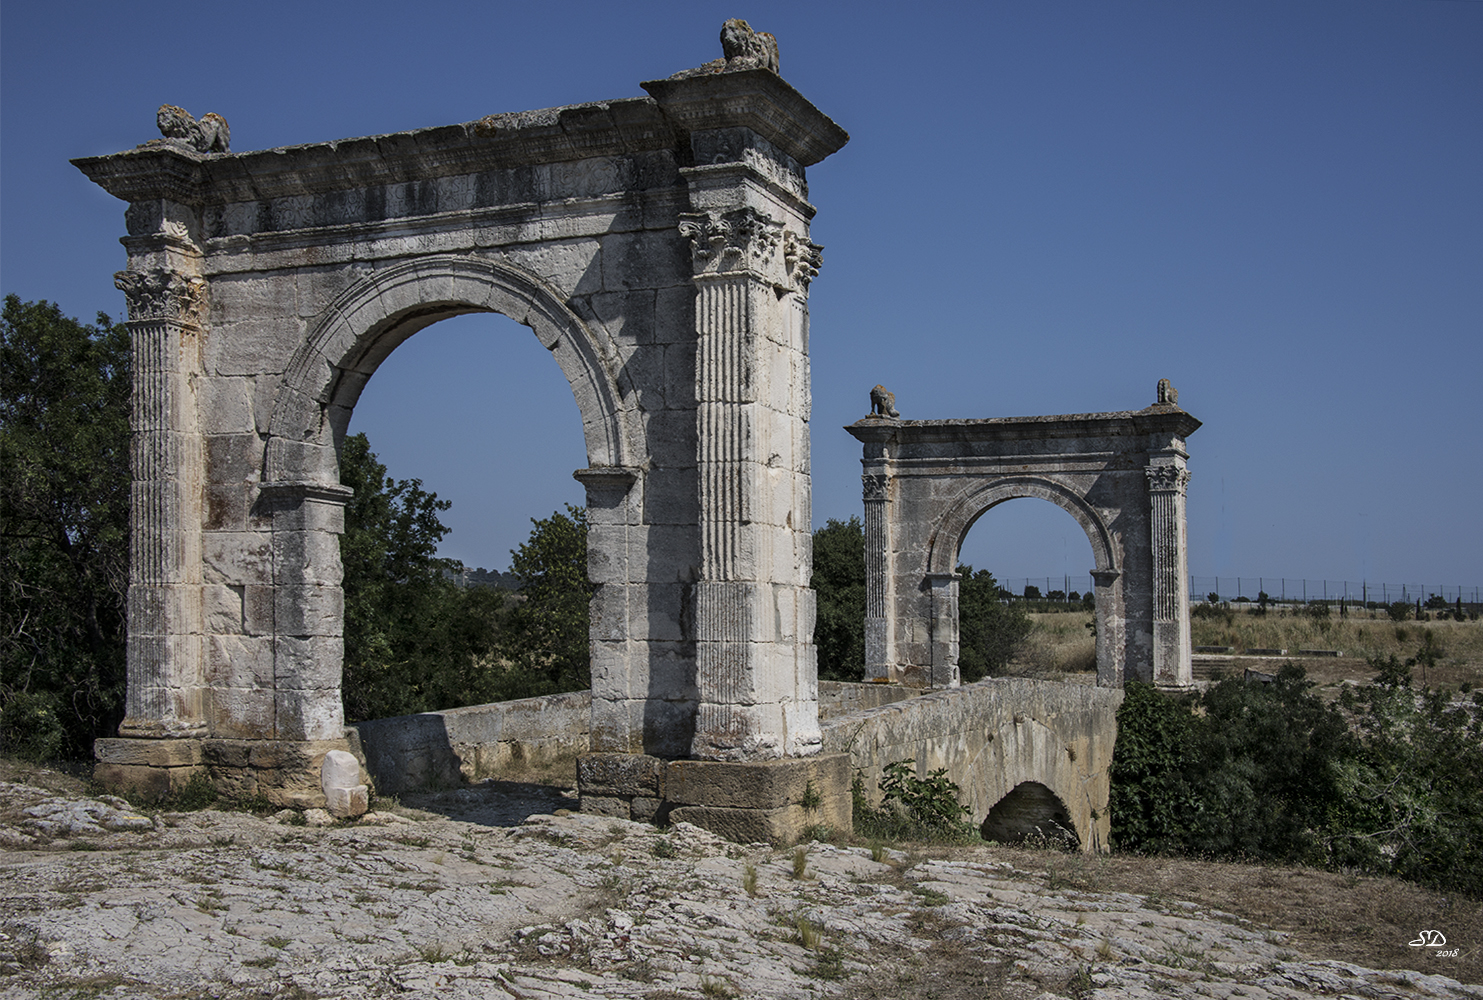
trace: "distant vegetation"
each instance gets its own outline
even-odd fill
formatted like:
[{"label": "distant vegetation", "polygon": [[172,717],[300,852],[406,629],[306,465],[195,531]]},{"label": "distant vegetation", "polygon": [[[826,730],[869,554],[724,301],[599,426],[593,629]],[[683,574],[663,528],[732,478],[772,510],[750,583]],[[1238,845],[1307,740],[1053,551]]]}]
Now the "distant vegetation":
[{"label": "distant vegetation", "polygon": [[513,554],[512,574],[481,573],[481,584],[495,577],[520,581],[518,591],[491,586],[459,586],[462,566],[436,556],[437,544],[448,531],[438,516],[451,505],[423,488],[420,480],[394,480],[374,455],[364,434],[347,437],[341,452],[341,481],[354,489],[341,542],[345,597],[345,655],[342,691],[348,720],[379,718],[589,688],[587,606],[592,591],[586,575],[586,511],[572,507],[533,523],[532,535]]}]

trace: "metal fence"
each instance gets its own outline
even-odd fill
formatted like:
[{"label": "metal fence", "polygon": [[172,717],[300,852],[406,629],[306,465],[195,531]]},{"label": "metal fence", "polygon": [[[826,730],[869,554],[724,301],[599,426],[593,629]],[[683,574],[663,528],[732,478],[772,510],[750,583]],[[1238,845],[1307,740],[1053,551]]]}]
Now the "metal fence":
[{"label": "metal fence", "polygon": [[[1221,601],[1258,601],[1260,593],[1266,593],[1270,601],[1281,603],[1305,603],[1314,601],[1389,604],[1399,601],[1424,603],[1434,596],[1440,596],[1448,603],[1479,604],[1483,599],[1483,585],[1409,583],[1268,577],[1191,576],[1190,581],[1191,602],[1205,602],[1214,594]],[[1017,597],[1044,600],[1079,600],[1096,587],[1091,575],[1035,578],[1012,578],[999,580],[999,586]]]}]

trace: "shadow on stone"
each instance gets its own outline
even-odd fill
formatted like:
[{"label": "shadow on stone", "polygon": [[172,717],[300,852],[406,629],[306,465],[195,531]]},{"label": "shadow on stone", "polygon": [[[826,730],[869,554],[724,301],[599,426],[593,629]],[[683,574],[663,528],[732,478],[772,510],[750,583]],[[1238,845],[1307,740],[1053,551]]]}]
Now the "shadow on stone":
[{"label": "shadow on stone", "polygon": [[465,787],[442,790],[403,793],[399,797],[400,805],[459,821],[488,826],[505,827],[520,826],[529,816],[552,813],[560,809],[576,810],[579,803],[574,789],[536,783],[488,779]]}]

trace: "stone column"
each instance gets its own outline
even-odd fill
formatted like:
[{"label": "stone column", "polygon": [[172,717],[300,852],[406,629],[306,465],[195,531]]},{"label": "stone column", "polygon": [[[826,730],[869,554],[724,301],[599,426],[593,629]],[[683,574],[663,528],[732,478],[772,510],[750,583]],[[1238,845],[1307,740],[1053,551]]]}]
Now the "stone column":
[{"label": "stone column", "polygon": [[341,691],[343,659],[343,573],[338,539],[344,531],[344,512],[353,491],[338,484],[293,481],[263,483],[259,500],[272,516],[274,710],[276,739],[291,741],[341,740],[345,735]]},{"label": "stone column", "polygon": [[[811,535],[798,499],[809,495],[808,455],[799,448],[807,433],[806,309],[790,299],[803,291],[779,286],[783,224],[751,206],[724,211],[714,209],[682,216],[681,233],[691,239],[696,285],[698,482],[702,562],[695,590],[696,665],[700,702],[691,752],[701,759],[740,760],[816,753],[821,740],[817,720],[817,685],[812,643]],[[718,195],[713,176],[705,178],[709,201]],[[819,250],[804,241],[815,271]]]},{"label": "stone column", "polygon": [[585,488],[588,526],[588,577],[594,588],[589,610],[589,640],[593,701],[591,747],[594,752],[633,754],[644,753],[645,707],[649,694],[649,671],[637,669],[631,648],[633,617],[648,612],[644,581],[647,566],[630,566],[630,529],[638,526],[641,518],[633,496],[639,470],[613,467],[579,469],[572,474]]},{"label": "stone column", "polygon": [[196,249],[184,240],[156,235],[131,247],[131,268],[114,276],[127,298],[132,349],[131,535],[128,616],[126,713],[118,733],[125,738],[199,737],[207,730],[202,662],[201,547],[203,444],[199,433],[195,392],[201,369],[200,352],[206,302],[206,281],[191,272],[199,261]]},{"label": "stone column", "polygon": [[1153,682],[1160,687],[1189,687],[1192,682],[1192,654],[1190,636],[1187,559],[1186,490],[1191,475],[1178,454],[1155,455],[1145,471],[1149,489],[1152,575],[1153,581]]},{"label": "stone column", "polygon": [[865,593],[866,601],[864,650],[866,679],[884,682],[893,680],[894,642],[889,611],[894,601],[889,484],[888,475],[883,471],[873,470],[862,476],[864,491],[864,527]]},{"label": "stone column", "polygon": [[959,655],[958,583],[961,577],[956,573],[927,573],[926,580],[930,589],[932,622],[930,687],[934,689],[956,687],[960,685]]},{"label": "stone column", "polygon": [[1114,570],[1092,570],[1095,589],[1095,600],[1097,684],[1104,687],[1122,687],[1125,674],[1125,629],[1119,571]]}]

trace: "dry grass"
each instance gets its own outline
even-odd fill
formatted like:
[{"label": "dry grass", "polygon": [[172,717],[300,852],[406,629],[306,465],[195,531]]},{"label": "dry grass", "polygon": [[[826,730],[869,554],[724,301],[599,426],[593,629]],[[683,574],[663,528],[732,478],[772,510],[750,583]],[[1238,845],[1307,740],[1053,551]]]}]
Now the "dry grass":
[{"label": "dry grass", "polygon": [[1095,643],[1086,625],[1092,620],[1092,612],[1071,611],[1065,612],[1032,613],[1028,615],[1035,627],[1005,673],[1009,675],[1060,679],[1060,675],[1071,673],[1096,672]]},{"label": "dry grass", "polygon": [[[967,859],[974,856],[1012,862],[1020,871],[1042,871],[1048,888],[1137,894],[1157,905],[1183,901],[1237,915],[1260,927],[1288,933],[1293,950],[1318,959],[1338,960],[1378,969],[1412,969],[1472,983],[1483,983],[1483,901],[1444,894],[1392,878],[1350,875],[1313,869],[1120,854],[1093,856],[1030,848],[998,847],[945,848],[922,845],[920,854]],[[1422,929],[1439,929],[1462,950],[1458,958],[1442,959],[1408,945]]]},{"label": "dry grass", "polygon": [[[1436,666],[1428,669],[1424,678],[1419,667],[1415,671],[1416,683],[1458,690],[1464,685],[1483,688],[1483,622],[1444,621],[1393,623],[1380,612],[1354,611],[1344,618],[1313,619],[1305,614],[1274,610],[1265,615],[1232,608],[1228,617],[1191,619],[1193,645],[1233,646],[1238,653],[1253,648],[1285,648],[1308,669],[1309,677],[1321,686],[1335,687],[1345,679],[1367,682],[1374,674],[1366,659],[1394,655],[1402,661],[1416,655],[1429,635],[1440,653]],[[1346,654],[1340,658],[1301,658],[1297,649],[1336,649]]]}]

